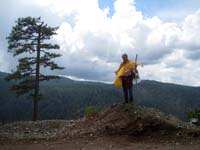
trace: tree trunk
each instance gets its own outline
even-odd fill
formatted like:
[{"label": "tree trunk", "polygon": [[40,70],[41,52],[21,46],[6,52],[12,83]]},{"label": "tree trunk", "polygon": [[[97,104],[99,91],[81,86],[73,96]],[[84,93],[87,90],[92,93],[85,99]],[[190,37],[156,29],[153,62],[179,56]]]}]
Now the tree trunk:
[{"label": "tree trunk", "polygon": [[38,117],[38,109],[39,93],[39,81],[40,65],[40,34],[39,32],[38,39],[37,51],[36,64],[36,73],[35,82],[34,97],[34,104],[33,117],[33,121],[36,121]]}]

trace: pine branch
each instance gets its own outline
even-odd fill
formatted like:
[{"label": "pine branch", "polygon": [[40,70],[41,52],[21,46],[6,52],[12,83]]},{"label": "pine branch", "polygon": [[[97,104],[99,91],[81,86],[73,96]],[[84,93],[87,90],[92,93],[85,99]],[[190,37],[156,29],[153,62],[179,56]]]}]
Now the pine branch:
[{"label": "pine branch", "polygon": [[60,77],[59,76],[51,75],[40,75],[40,81],[44,81],[54,79],[60,79]]},{"label": "pine branch", "polygon": [[46,44],[41,44],[40,47],[42,49],[59,49],[60,48],[59,45],[55,44],[54,45],[52,44],[48,44],[44,43]]}]

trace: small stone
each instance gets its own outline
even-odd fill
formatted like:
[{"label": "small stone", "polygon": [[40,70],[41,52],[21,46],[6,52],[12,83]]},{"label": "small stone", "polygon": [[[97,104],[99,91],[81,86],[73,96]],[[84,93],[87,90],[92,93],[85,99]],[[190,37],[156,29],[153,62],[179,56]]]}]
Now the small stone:
[{"label": "small stone", "polygon": [[26,131],[23,133],[27,134],[31,132],[30,131]]},{"label": "small stone", "polygon": [[160,116],[158,115],[156,115],[156,118],[160,118]]},{"label": "small stone", "polygon": [[39,132],[39,131],[38,127],[36,130],[35,128],[35,132]]},{"label": "small stone", "polygon": [[44,144],[47,146],[50,144],[46,143]]}]

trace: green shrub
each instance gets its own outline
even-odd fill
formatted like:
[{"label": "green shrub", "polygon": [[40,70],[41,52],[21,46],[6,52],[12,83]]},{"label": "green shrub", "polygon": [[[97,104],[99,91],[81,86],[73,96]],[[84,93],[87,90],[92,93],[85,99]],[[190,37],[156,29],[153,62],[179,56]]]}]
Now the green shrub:
[{"label": "green shrub", "polygon": [[84,112],[84,116],[88,118],[95,116],[98,112],[100,112],[101,109],[99,107],[93,106],[89,106],[85,108]]},{"label": "green shrub", "polygon": [[189,120],[191,118],[196,118],[200,120],[200,109],[194,109],[194,110],[189,112],[188,115]]}]

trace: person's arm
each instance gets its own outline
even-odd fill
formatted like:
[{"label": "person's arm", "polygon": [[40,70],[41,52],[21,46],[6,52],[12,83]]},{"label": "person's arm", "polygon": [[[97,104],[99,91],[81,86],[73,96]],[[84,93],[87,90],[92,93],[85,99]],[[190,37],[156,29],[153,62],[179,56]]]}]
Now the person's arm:
[{"label": "person's arm", "polygon": [[116,74],[117,76],[117,74],[121,68],[123,64],[122,62],[119,67],[116,71],[113,72]]},{"label": "person's arm", "polygon": [[132,67],[128,70],[125,71],[126,76],[129,75],[130,75],[136,72],[137,68],[137,66],[139,66],[143,67],[143,64],[139,63],[137,63],[133,62]]},{"label": "person's arm", "polygon": [[139,66],[143,67],[143,64],[141,63],[137,63],[135,64],[137,69],[137,66]]}]

